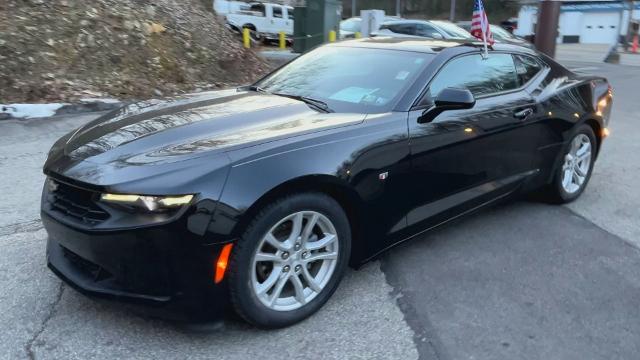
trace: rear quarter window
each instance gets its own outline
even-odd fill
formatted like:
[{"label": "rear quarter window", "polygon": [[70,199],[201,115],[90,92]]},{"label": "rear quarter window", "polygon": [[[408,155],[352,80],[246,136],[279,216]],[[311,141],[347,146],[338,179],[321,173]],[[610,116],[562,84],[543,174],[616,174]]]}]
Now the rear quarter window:
[{"label": "rear quarter window", "polygon": [[521,87],[526,84],[534,78],[543,68],[542,64],[536,59],[530,56],[517,54],[514,56],[514,60],[519,83]]}]

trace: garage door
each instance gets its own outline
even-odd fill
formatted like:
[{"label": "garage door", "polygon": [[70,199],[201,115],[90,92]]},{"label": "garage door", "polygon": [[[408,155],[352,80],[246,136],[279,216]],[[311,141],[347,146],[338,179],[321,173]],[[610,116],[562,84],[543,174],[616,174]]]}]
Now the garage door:
[{"label": "garage door", "polygon": [[580,43],[613,44],[616,40],[618,32],[618,28],[620,17],[618,13],[584,13],[580,38]]}]

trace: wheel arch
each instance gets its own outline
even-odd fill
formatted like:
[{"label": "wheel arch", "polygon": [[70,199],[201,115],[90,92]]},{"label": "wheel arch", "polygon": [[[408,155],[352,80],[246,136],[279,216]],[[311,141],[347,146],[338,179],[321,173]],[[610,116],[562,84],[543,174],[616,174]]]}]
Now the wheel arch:
[{"label": "wheel arch", "polygon": [[593,118],[588,118],[584,123],[591,127],[593,131],[596,138],[596,157],[598,156],[602,142],[602,129],[603,127],[600,122]]},{"label": "wheel arch", "polygon": [[362,233],[363,215],[365,208],[362,200],[355,190],[347,183],[343,180],[335,176],[323,174],[318,174],[314,175],[306,175],[291,179],[280,184],[272,188],[260,196],[250,207],[245,210],[236,224],[232,232],[235,236],[239,236],[242,231],[264,206],[278,199],[295,193],[312,192],[321,193],[326,195],[338,202],[347,216],[351,228],[352,248],[351,257],[349,262],[351,266],[357,266],[364,257],[364,246]]}]

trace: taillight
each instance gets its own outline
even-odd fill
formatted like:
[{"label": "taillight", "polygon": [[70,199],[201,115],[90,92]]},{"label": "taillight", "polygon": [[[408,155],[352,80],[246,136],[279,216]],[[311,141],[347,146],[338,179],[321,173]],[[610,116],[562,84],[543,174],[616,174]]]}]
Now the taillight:
[{"label": "taillight", "polygon": [[600,116],[607,115],[609,114],[610,108],[611,103],[613,98],[613,90],[611,86],[612,85],[608,85],[607,92],[601,97],[599,99],[596,105],[596,115]]}]

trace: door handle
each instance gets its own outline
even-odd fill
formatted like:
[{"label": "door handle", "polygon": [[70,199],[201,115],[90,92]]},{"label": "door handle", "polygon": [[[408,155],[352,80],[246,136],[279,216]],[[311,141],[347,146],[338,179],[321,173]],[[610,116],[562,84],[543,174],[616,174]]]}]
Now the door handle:
[{"label": "door handle", "polygon": [[525,109],[524,109],[514,112],[513,116],[518,119],[523,120],[524,120],[535,112],[534,111],[532,108],[527,108]]}]

